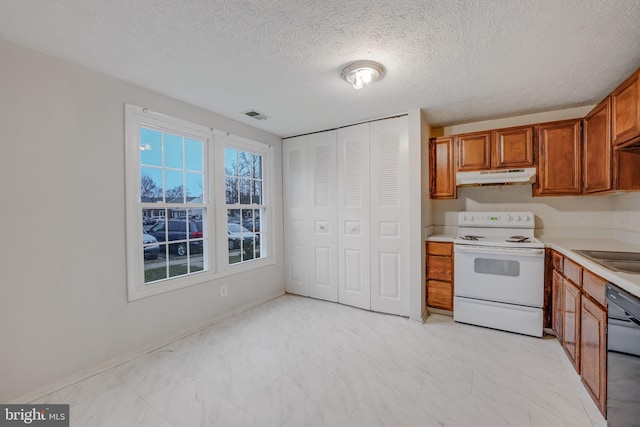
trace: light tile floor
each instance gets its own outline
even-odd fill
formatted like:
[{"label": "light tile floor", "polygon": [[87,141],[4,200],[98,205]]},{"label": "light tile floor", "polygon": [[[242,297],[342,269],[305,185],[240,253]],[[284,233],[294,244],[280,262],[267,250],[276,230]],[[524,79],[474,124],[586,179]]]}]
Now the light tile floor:
[{"label": "light tile floor", "polygon": [[225,320],[183,339],[40,399],[37,403],[69,403],[71,407],[71,426],[166,427],[215,426],[325,426],[329,427],[352,426],[532,426],[602,426],[606,425],[555,338],[540,339],[454,323],[450,317],[431,315],[424,324],[403,318],[369,312],[333,303],[287,295]]}]

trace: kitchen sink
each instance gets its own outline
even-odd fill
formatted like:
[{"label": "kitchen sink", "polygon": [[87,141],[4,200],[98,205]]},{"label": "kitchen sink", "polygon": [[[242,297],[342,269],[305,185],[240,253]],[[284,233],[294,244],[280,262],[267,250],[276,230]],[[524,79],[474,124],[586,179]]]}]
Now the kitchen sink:
[{"label": "kitchen sink", "polygon": [[621,272],[636,274],[640,274],[640,253],[636,252],[623,252],[609,251],[587,250],[574,250],[574,251],[611,270]]}]

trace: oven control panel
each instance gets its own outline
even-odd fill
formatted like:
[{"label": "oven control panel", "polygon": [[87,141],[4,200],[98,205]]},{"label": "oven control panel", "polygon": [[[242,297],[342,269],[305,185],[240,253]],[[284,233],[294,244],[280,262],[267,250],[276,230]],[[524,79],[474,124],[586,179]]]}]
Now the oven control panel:
[{"label": "oven control panel", "polygon": [[534,228],[535,224],[535,218],[533,212],[458,212],[458,226],[473,227],[482,227],[486,228],[497,227],[520,228]]}]

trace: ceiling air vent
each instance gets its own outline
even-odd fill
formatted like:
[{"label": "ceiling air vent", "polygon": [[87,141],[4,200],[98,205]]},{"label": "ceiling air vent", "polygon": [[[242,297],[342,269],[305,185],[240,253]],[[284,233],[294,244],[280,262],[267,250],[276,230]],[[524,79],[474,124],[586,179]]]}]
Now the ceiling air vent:
[{"label": "ceiling air vent", "polygon": [[269,117],[255,110],[248,110],[250,111],[246,111],[242,114],[244,114],[249,117],[253,118],[257,120],[265,120]]}]

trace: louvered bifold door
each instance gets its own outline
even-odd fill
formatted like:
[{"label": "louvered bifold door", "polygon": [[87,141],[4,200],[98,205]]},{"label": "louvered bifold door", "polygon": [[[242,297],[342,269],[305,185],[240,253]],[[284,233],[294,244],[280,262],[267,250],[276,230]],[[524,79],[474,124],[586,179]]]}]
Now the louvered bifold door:
[{"label": "louvered bifold door", "polygon": [[[371,310],[407,316],[409,312],[409,189],[408,127],[407,116],[370,123],[370,159],[371,211]],[[415,185],[420,185],[420,177],[415,177]],[[422,230],[414,230],[416,234]]]},{"label": "louvered bifold door", "polygon": [[284,223],[285,288],[287,292],[306,296],[310,295],[309,283],[308,252],[307,178],[307,136],[283,140],[283,177]]},{"label": "louvered bifold door", "polygon": [[370,252],[369,189],[369,123],[338,129],[338,242],[339,302],[369,310],[370,306]]},{"label": "louvered bifold door", "polygon": [[309,276],[310,296],[315,298],[338,302],[337,244],[336,148],[336,131],[326,131],[308,136],[307,151],[307,189],[309,252]]}]

